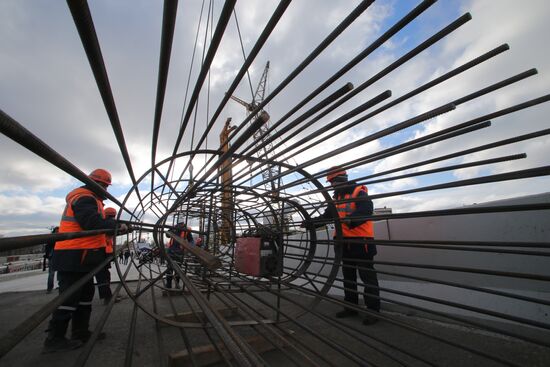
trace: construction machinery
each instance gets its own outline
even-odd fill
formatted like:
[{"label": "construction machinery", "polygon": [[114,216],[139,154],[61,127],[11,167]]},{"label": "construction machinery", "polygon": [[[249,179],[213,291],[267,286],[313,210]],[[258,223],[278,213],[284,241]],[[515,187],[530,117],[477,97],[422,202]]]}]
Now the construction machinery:
[{"label": "construction machinery", "polygon": [[[267,81],[270,64],[271,62],[267,61],[255,91],[252,97],[252,101],[249,103],[233,95],[230,97],[232,99],[245,107],[248,115],[254,112],[260,104],[264,101],[267,85]],[[259,157],[265,157],[274,148],[270,138],[269,127],[268,122],[260,127],[253,135],[255,147],[259,149],[257,153]],[[280,184],[280,180],[274,179],[280,172],[280,166],[268,165],[265,170],[262,170],[261,174],[263,181],[269,181],[269,184],[266,184],[266,190],[269,191],[273,198],[278,198],[278,188]],[[262,111],[260,109],[252,119],[253,121]]]},{"label": "construction machinery", "polygon": [[[219,172],[221,172],[221,186],[222,190],[221,209],[220,244],[228,244],[231,239],[231,233],[232,223],[234,218],[233,211],[232,174],[231,164],[232,166],[232,158],[227,158],[219,167]],[[228,151],[230,146],[229,141],[229,135],[235,128],[235,126],[230,126],[231,118],[228,118],[220,134],[220,150],[222,155]]]}]

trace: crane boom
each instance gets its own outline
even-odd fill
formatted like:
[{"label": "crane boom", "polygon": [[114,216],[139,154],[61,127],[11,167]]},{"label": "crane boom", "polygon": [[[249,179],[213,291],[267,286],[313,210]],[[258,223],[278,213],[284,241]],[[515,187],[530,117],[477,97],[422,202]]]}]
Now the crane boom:
[{"label": "crane boom", "polygon": [[232,95],[230,98],[239,103],[245,107],[249,113],[253,111],[255,107],[253,103],[249,103],[237,97]]},{"label": "crane boom", "polygon": [[252,104],[256,106],[264,100],[265,96],[265,92],[267,84],[267,78],[270,65],[271,64],[268,60],[264,69],[261,77],[255,92],[253,98]]},{"label": "crane boom", "polygon": [[[249,103],[235,96],[229,97],[247,108],[247,113],[249,114],[255,110],[264,100],[267,87],[267,80],[270,63],[271,62],[267,61],[253,96],[252,102]],[[265,156],[272,148],[272,143],[263,144],[261,143],[265,141],[269,141],[268,124],[267,122],[253,133],[253,137],[257,145],[261,144],[263,148],[258,151],[260,156]],[[262,177],[264,181],[269,181],[269,187],[265,187],[271,192],[274,197],[278,197],[278,190],[279,184],[272,179],[274,177],[279,174],[280,167],[271,165],[270,165],[264,170],[262,170]],[[255,119],[251,119],[252,122]],[[261,113],[262,111],[257,112]]]}]

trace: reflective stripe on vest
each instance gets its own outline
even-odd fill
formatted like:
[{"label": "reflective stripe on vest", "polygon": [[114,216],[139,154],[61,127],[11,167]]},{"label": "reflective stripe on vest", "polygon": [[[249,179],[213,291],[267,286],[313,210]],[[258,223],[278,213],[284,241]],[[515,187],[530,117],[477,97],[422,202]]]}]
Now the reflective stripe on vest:
[{"label": "reflective stripe on vest", "polygon": [[[69,193],[66,198],[66,206],[62,215],[59,227],[59,233],[75,232],[79,232],[83,231],[82,227],[77,222],[71,205],[80,198],[87,196],[94,198],[97,204],[99,214],[104,218],[103,203],[91,190],[82,187],[74,190]],[[55,246],[55,250],[68,250],[101,248],[106,246],[106,236],[103,234],[97,235],[61,241],[56,242]]]},{"label": "reflective stripe on vest", "polygon": [[112,254],[113,252],[113,236],[106,236],[106,248],[105,252],[108,254]]},{"label": "reflective stripe on vest", "polygon": [[[358,226],[351,229],[346,224],[342,224],[342,237],[365,237],[374,238],[373,224],[370,220],[365,222]],[[348,216],[356,210],[356,201],[345,201],[347,202],[338,203],[336,206],[339,218],[343,219]],[[355,188],[352,194],[346,194],[342,200],[356,199],[361,191],[363,191],[368,194],[368,189],[364,185],[360,185]]]}]

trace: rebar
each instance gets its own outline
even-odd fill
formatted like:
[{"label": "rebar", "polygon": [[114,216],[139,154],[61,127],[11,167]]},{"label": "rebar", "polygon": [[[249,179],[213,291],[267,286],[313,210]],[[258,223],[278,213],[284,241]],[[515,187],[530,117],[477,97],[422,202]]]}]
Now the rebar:
[{"label": "rebar", "polygon": [[[332,315],[334,310],[344,308],[375,319],[399,335],[409,334],[446,352],[500,365],[520,366],[523,357],[509,358],[487,348],[440,334],[406,317],[409,312],[509,338],[509,344],[537,349],[544,358],[550,358],[547,335],[550,325],[540,314],[501,308],[501,302],[548,308],[550,240],[547,222],[550,204],[543,196],[526,197],[519,201],[443,206],[391,211],[378,205],[414,197],[444,197],[450,192],[464,192],[471,187],[489,187],[496,192],[508,182],[517,182],[516,196],[539,194],[531,188],[520,189],[520,184],[550,176],[547,156],[535,160],[536,165],[514,169],[511,162],[530,162],[532,146],[514,147],[519,141],[540,143],[550,129],[532,130],[526,122],[513,135],[502,127],[501,117],[526,118],[525,110],[543,107],[550,95],[511,94],[509,88],[520,85],[527,90],[539,72],[534,67],[516,74],[502,73],[502,77],[434,104],[426,103],[409,113],[381,121],[418,97],[427,97],[444,83],[457,83],[458,75],[473,75],[510,48],[505,43],[439,71],[409,90],[389,80],[407,65],[432,51],[452,34],[459,34],[472,18],[470,12],[458,17],[392,60],[373,68],[372,75],[359,80],[353,73],[371,66],[372,56],[410,24],[419,21],[436,0],[424,0],[360,49],[359,53],[318,74],[312,88],[294,95],[286,107],[277,105],[322,56],[372,8],[373,0],[362,0],[315,45],[311,46],[262,101],[253,101],[246,117],[227,115],[227,103],[242,84],[244,75],[251,71],[286,13],[292,9],[290,0],[280,0],[255,41],[240,44],[244,60],[222,88],[215,112],[202,114],[199,98],[211,86],[207,80],[230,35],[230,17],[237,14],[236,0],[226,0],[221,10],[209,5],[201,65],[196,74],[189,101],[186,93],[174,145],[168,158],[156,160],[173,51],[179,1],[164,0],[154,111],[151,127],[151,165],[135,175],[92,16],[86,0],[66,0],[99,91],[132,185],[121,200],[105,191],[74,164],[0,109],[0,133],[120,206],[116,220],[134,228],[124,240],[118,231],[106,230],[0,237],[0,251],[24,248],[44,243],[102,234],[115,236],[114,256],[128,248],[137,254],[126,269],[114,262],[121,281],[74,364],[80,367],[94,360],[92,349],[114,306],[114,297],[124,288],[131,301],[123,364],[129,366],[142,363],[135,352],[143,317],[154,322],[158,365],[203,364],[203,341],[212,358],[226,365],[252,366],[271,365],[273,360],[262,351],[273,350],[289,365],[442,365],[428,350],[412,350],[399,336],[391,337],[370,326],[341,322]],[[346,238],[337,207],[359,200],[334,196],[332,190],[350,189],[360,185],[369,186],[366,200],[373,200],[376,210],[372,214],[354,216],[353,220],[372,221],[376,229],[374,238]],[[0,337],[0,358],[5,358],[66,299],[111,260],[110,256],[73,286]],[[259,251],[258,268],[271,260],[269,271],[257,276],[239,268],[239,244],[253,236],[271,247]],[[505,104],[454,116],[466,105],[486,102],[496,92],[510,94]],[[345,257],[344,247],[368,245],[378,246],[378,256],[360,260]],[[344,280],[341,272],[350,268],[380,276],[379,285]],[[354,180],[331,188],[323,180],[335,163]],[[375,312],[342,297],[349,294],[380,299],[383,311]],[[497,225],[514,227],[527,217],[533,228],[522,228],[527,237],[493,232]],[[429,228],[449,228],[451,219],[464,229],[460,236],[430,235]],[[178,237],[178,224],[190,225],[194,243]],[[219,149],[205,144],[218,127],[222,132]],[[467,230],[484,220],[489,228],[481,234]],[[167,277],[180,278],[183,289],[169,287]],[[488,136],[483,144],[467,145],[471,137]],[[178,243],[184,252],[175,257],[168,248]],[[433,121],[456,121],[421,131]],[[455,143],[461,147],[435,152],[435,148]],[[522,328],[513,331],[495,322],[511,323]],[[175,327],[178,341],[163,339]],[[141,248],[143,236],[151,240],[148,252]],[[408,179],[419,180],[403,188],[397,185]],[[469,177],[453,177],[451,173],[467,171]],[[405,235],[398,232],[407,226],[417,228]],[[419,290],[400,285],[400,281],[416,285]],[[186,130],[194,114],[193,132]],[[231,117],[239,123],[230,128]],[[390,163],[375,169],[374,164]]]}]

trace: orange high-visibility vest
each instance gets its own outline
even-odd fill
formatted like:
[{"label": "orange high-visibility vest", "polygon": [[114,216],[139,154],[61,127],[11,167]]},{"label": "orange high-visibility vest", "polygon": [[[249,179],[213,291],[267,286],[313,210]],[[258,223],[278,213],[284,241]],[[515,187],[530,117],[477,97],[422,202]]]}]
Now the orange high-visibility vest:
[{"label": "orange high-visibility vest", "polygon": [[[188,232],[189,234],[188,230],[184,230],[180,232],[179,235],[180,238],[185,239],[187,240]],[[174,240],[171,238],[169,242],[169,247],[172,247],[174,244]],[[180,246],[179,244],[178,242],[178,246]]]},{"label": "orange high-visibility vest", "polygon": [[112,254],[113,252],[113,236],[106,236],[106,248],[105,252],[108,254]]},{"label": "orange high-visibility vest", "polygon": [[[59,233],[74,232],[78,232],[83,231],[83,229],[76,220],[72,206],[75,201],[85,196],[89,196],[95,199],[97,204],[99,214],[104,218],[103,203],[91,190],[82,187],[74,190],[69,193],[66,198],[66,206],[61,219],[59,227]],[[106,246],[106,234],[97,235],[55,242],[55,250],[66,250],[89,249],[94,249],[104,247]]]},{"label": "orange high-visibility vest", "polygon": [[[350,229],[347,224],[342,224],[342,237],[363,237],[374,238],[373,222],[369,220],[354,228]],[[355,201],[348,201],[346,202],[338,203],[336,206],[339,218],[343,219],[348,216],[356,210],[356,205]],[[364,185],[360,185],[355,188],[352,194],[346,194],[343,199],[339,198],[341,200],[356,199],[361,191],[363,191],[368,194],[368,189]]]}]

